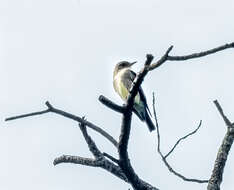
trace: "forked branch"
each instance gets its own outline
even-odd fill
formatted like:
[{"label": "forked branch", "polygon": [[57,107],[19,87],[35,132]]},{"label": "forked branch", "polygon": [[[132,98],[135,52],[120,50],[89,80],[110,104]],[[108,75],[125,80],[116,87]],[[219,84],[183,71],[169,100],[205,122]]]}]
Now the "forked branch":
[{"label": "forked branch", "polygon": [[214,166],[211,177],[210,177],[207,189],[210,190],[220,190],[220,186],[222,181],[224,169],[229,153],[230,150],[233,143],[234,137],[234,126],[225,115],[221,106],[218,101],[219,100],[215,100],[214,103],[224,121],[227,126],[227,131],[220,147],[218,151]]},{"label": "forked branch", "polygon": [[64,111],[58,109],[54,107],[47,101],[46,103],[45,103],[48,109],[42,111],[30,113],[29,114],[25,114],[12,117],[6,118],[5,121],[9,121],[24,118],[39,115],[51,112],[51,113],[55,113],[59,115],[61,115],[65,117],[76,121],[80,123],[82,123],[86,126],[92,129],[100,134],[107,139],[116,147],[118,146],[118,144],[116,140],[109,134],[105,131],[96,125],[80,117]]},{"label": "forked branch", "polygon": [[89,158],[85,158],[77,156],[63,155],[59,157],[54,160],[54,165],[56,165],[62,163],[71,163],[78,164],[95,167],[100,167],[116,176],[125,181],[128,182],[128,180],[125,175],[120,168],[120,167],[105,158],[104,154],[102,154],[98,147],[96,145],[93,139],[88,134],[87,129],[84,123],[79,123],[79,126],[85,140],[88,146],[91,153],[93,154],[94,158],[94,159]]},{"label": "forked branch", "polygon": [[182,56],[170,56],[169,54],[171,51],[173,47],[174,46],[170,46],[166,52],[161,58],[158,62],[152,64],[149,69],[152,70],[159,67],[160,66],[167,61],[183,61],[196,58],[199,58],[216,53],[220,51],[222,51],[226,49],[233,48],[234,48],[234,42],[230,43],[228,43],[224,45],[214,48],[209,50],[191,54]]},{"label": "forked branch", "polygon": [[172,172],[172,173],[185,181],[200,183],[206,183],[209,181],[207,180],[202,180],[190,178],[188,178],[174,170],[170,165],[167,160],[167,159],[171,153],[175,150],[176,146],[183,140],[192,135],[196,133],[200,127],[202,122],[200,120],[200,122],[197,128],[192,132],[186,135],[178,140],[170,151],[165,155],[162,153],[160,145],[161,145],[161,141],[160,134],[159,126],[156,112],[155,103],[155,96],[153,93],[153,105],[154,117],[156,122],[157,140],[157,150],[162,160],[167,167],[170,172]]},{"label": "forked branch", "polygon": [[165,156],[166,159],[174,150],[181,141],[186,139],[187,137],[191,136],[197,132],[201,126],[202,124],[202,120],[200,120],[200,122],[198,126],[195,130],[180,138],[179,138],[172,148]]}]

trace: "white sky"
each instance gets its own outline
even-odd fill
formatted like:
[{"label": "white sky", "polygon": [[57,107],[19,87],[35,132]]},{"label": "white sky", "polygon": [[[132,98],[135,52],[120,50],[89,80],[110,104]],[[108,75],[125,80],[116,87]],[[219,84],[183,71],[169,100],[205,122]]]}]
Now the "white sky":
[{"label": "white sky", "polygon": [[[1,117],[0,140],[0,189],[6,190],[25,189],[44,190],[109,189],[115,190],[127,189],[131,186],[101,169],[69,164],[62,164],[54,167],[52,163],[54,158],[62,154],[68,154],[91,157],[79,130],[74,122],[56,115],[50,114],[5,123],[4,118],[11,116],[45,109],[44,103],[47,99],[56,107],[80,116],[86,116],[88,120],[100,126],[117,138],[120,130],[120,116],[99,103],[98,96],[102,94],[120,104],[121,100],[114,92],[112,85],[112,74],[114,65],[120,60],[139,61],[133,70],[137,71],[141,68],[147,53],[155,54],[155,59],[160,57],[170,45],[175,45],[171,55],[182,55],[205,50],[234,41],[233,33],[234,29],[234,1],[203,0],[189,1],[149,0],[143,1],[123,0],[113,1],[101,0],[97,1],[91,0],[82,1],[46,0],[37,1],[27,0],[0,0],[0,82],[1,94],[0,99]],[[204,58],[181,62],[168,62],[158,69],[153,71],[146,77],[143,86],[150,108],[152,103],[152,92],[156,91],[158,117],[161,129],[162,147],[164,152],[168,151],[178,138],[195,129],[202,118],[203,122],[201,130],[195,135],[179,146],[169,160],[174,169],[189,177],[206,179],[210,177],[216,155],[226,128],[212,101],[218,99],[229,117],[233,121],[234,90],[232,90],[234,50],[230,49]],[[156,152],[156,133],[149,133],[147,127],[134,116],[129,151],[132,163],[139,176],[150,183],[161,189],[206,189],[206,185],[185,182],[170,173],[163,164]],[[234,152],[231,150],[225,169],[222,189],[232,189],[234,185],[233,176],[234,160]],[[117,155],[111,144],[98,135],[89,130],[99,147],[106,152]]]}]

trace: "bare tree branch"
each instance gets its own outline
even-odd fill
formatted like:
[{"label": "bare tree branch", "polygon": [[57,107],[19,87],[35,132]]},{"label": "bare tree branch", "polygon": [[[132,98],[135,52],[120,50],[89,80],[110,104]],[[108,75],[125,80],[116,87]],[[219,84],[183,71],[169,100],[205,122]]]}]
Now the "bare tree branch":
[{"label": "bare tree branch", "polygon": [[[104,157],[100,150],[97,147],[95,143],[92,138],[88,135],[86,125],[85,127],[84,123],[79,123],[79,126],[85,140],[88,146],[90,151],[94,156],[97,159],[103,159]],[[81,119],[85,119],[84,117]]]},{"label": "bare tree branch", "polygon": [[212,173],[211,177],[210,177],[207,189],[210,190],[220,190],[220,186],[222,182],[223,175],[224,169],[227,159],[229,152],[233,143],[234,137],[234,127],[226,116],[225,116],[222,108],[217,100],[215,100],[214,103],[219,112],[222,117],[224,121],[227,126],[227,131],[221,145],[217,154],[217,155]]},{"label": "bare tree branch", "polygon": [[119,166],[117,166],[111,162],[106,159],[96,146],[94,142],[91,138],[87,133],[85,125],[99,133],[109,140],[116,148],[118,144],[116,140],[110,135],[102,129],[101,128],[82,118],[55,108],[47,101],[45,105],[49,108],[47,110],[25,114],[8,118],[5,120],[8,121],[23,118],[47,113],[52,112],[63,116],[74,120],[78,122],[83,135],[88,145],[91,152],[92,152],[96,159],[87,158],[76,156],[67,155],[63,155],[59,157],[54,160],[54,165],[56,165],[62,163],[69,163],[85,165],[87,166],[100,167],[108,171],[123,180],[127,182],[129,182],[128,181],[125,175],[122,171]]},{"label": "bare tree branch", "polygon": [[89,158],[80,157],[78,156],[67,155],[63,155],[59,157],[54,160],[53,164],[56,165],[62,163],[68,163],[77,164],[89,166],[98,167],[101,165],[97,162],[97,160]]},{"label": "bare tree branch", "polygon": [[173,47],[174,46],[170,46],[167,50],[165,54],[155,63],[154,63],[150,66],[149,70],[152,70],[159,67],[160,66],[165,62],[168,60],[169,53],[170,53]]},{"label": "bare tree branch", "polygon": [[174,46],[170,46],[166,52],[161,58],[160,60],[155,63],[154,63],[150,66],[149,70],[153,70],[153,69],[157,68],[167,61],[184,61],[190,59],[198,58],[212,54],[213,54],[220,51],[230,48],[234,48],[234,42],[231,43],[227,44],[226,44],[209,50],[200,52],[199,53],[195,53],[183,56],[169,56],[169,54],[171,51],[173,47]]},{"label": "bare tree branch", "polygon": [[9,121],[22,118],[38,115],[39,115],[51,112],[55,113],[59,115],[61,115],[67,118],[77,121],[77,122],[85,124],[85,126],[86,126],[92,129],[97,132],[103,136],[107,139],[116,147],[118,146],[118,142],[109,134],[105,131],[99,127],[90,122],[83,119],[82,118],[64,111],[54,108],[48,101],[45,103],[48,108],[47,110],[25,114],[17,116],[6,118],[5,121]]},{"label": "bare tree branch", "polygon": [[87,158],[76,156],[66,155],[62,155],[54,160],[54,165],[57,165],[63,163],[68,163],[77,164],[94,167],[100,167],[116,176],[122,180],[123,180],[128,183],[129,183],[125,175],[120,168],[120,167],[115,165],[109,161],[105,159],[95,159]]},{"label": "bare tree branch", "polygon": [[[62,163],[71,163],[78,164],[95,167],[100,167],[111,173],[116,176],[125,181],[128,182],[128,181],[125,175],[120,168],[120,167],[111,162],[107,160],[98,148],[92,138],[88,135],[86,127],[84,123],[79,123],[79,126],[85,140],[89,148],[90,152],[94,155],[95,159],[87,158],[85,158],[77,156],[63,155],[59,157],[54,160],[54,165],[56,165]],[[81,118],[84,119],[84,118],[85,117]]]},{"label": "bare tree branch", "polygon": [[105,131],[99,127],[90,122],[85,120],[80,117],[73,115],[67,112],[65,112],[61,110],[55,108],[51,106],[51,105],[47,100],[46,104],[50,109],[51,112],[58,114],[63,116],[74,120],[84,124],[84,125],[89,127],[90,128],[94,130],[103,136],[110,141],[113,145],[117,147],[118,144],[116,140],[109,134]]},{"label": "bare tree branch", "polygon": [[110,160],[105,159],[101,162],[101,166],[100,167],[116,176],[128,183],[130,183],[126,176],[123,172],[121,168],[118,166],[109,161]]},{"label": "bare tree branch", "polygon": [[124,106],[120,106],[116,104],[104,96],[102,95],[99,96],[99,101],[105,105],[106,106],[115,111],[120,113],[124,113],[125,109],[125,108]]},{"label": "bare tree branch", "polygon": [[182,61],[195,58],[199,58],[205,56],[216,53],[217,52],[230,48],[234,48],[234,42],[227,44],[205,51],[203,51],[199,53],[194,53],[189,55],[181,56],[169,56],[168,55],[167,60],[174,61]]},{"label": "bare tree branch", "polygon": [[77,164],[94,167],[100,167],[116,176],[122,180],[123,180],[128,183],[129,183],[125,175],[122,171],[119,166],[117,166],[109,161],[105,159],[95,159],[87,158],[76,156],[66,155],[62,155],[54,160],[54,165],[57,165],[63,163],[68,163]]},{"label": "bare tree branch", "polygon": [[219,103],[218,100],[214,100],[214,103],[219,112],[223,119],[225,123],[228,127],[232,127],[232,124],[229,120],[225,115],[222,108]]},{"label": "bare tree branch", "polygon": [[178,140],[171,150],[168,154],[164,156],[162,152],[161,153],[160,140],[160,134],[159,127],[157,119],[155,104],[155,96],[153,92],[153,105],[154,117],[156,121],[157,141],[157,150],[159,154],[160,155],[162,160],[167,167],[170,172],[172,172],[172,173],[185,181],[200,183],[206,183],[209,181],[207,180],[202,180],[190,178],[188,178],[177,172],[171,167],[167,160],[167,157],[173,152],[175,148],[179,143],[182,139],[184,139],[193,134],[199,129],[201,125],[201,120],[197,129],[191,133],[190,133],[187,135]]},{"label": "bare tree branch", "polygon": [[[106,170],[120,178],[126,181],[128,181],[125,175],[124,175],[119,167],[119,166],[114,165],[113,163],[107,160],[98,148],[92,138],[88,135],[87,130],[84,124],[83,123],[79,123],[80,130],[82,131],[83,137],[84,137],[89,148],[89,149],[92,153],[96,159],[97,162],[100,162],[100,167],[101,167]],[[83,117],[82,119],[84,119]]]}]

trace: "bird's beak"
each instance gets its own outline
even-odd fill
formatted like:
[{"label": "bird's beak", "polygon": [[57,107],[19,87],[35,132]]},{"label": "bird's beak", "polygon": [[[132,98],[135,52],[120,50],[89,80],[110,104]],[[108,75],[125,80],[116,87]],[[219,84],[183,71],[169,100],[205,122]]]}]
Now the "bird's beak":
[{"label": "bird's beak", "polygon": [[130,63],[130,66],[134,65],[137,61]]}]

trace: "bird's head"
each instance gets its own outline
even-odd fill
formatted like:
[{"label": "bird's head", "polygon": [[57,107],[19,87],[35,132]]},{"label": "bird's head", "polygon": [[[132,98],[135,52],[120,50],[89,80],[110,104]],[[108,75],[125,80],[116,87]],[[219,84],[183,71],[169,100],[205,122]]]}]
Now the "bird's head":
[{"label": "bird's head", "polygon": [[115,73],[117,73],[119,71],[123,69],[129,68],[134,64],[137,62],[134,62],[122,61],[118,63],[117,63],[115,67],[115,71],[114,69]]}]

